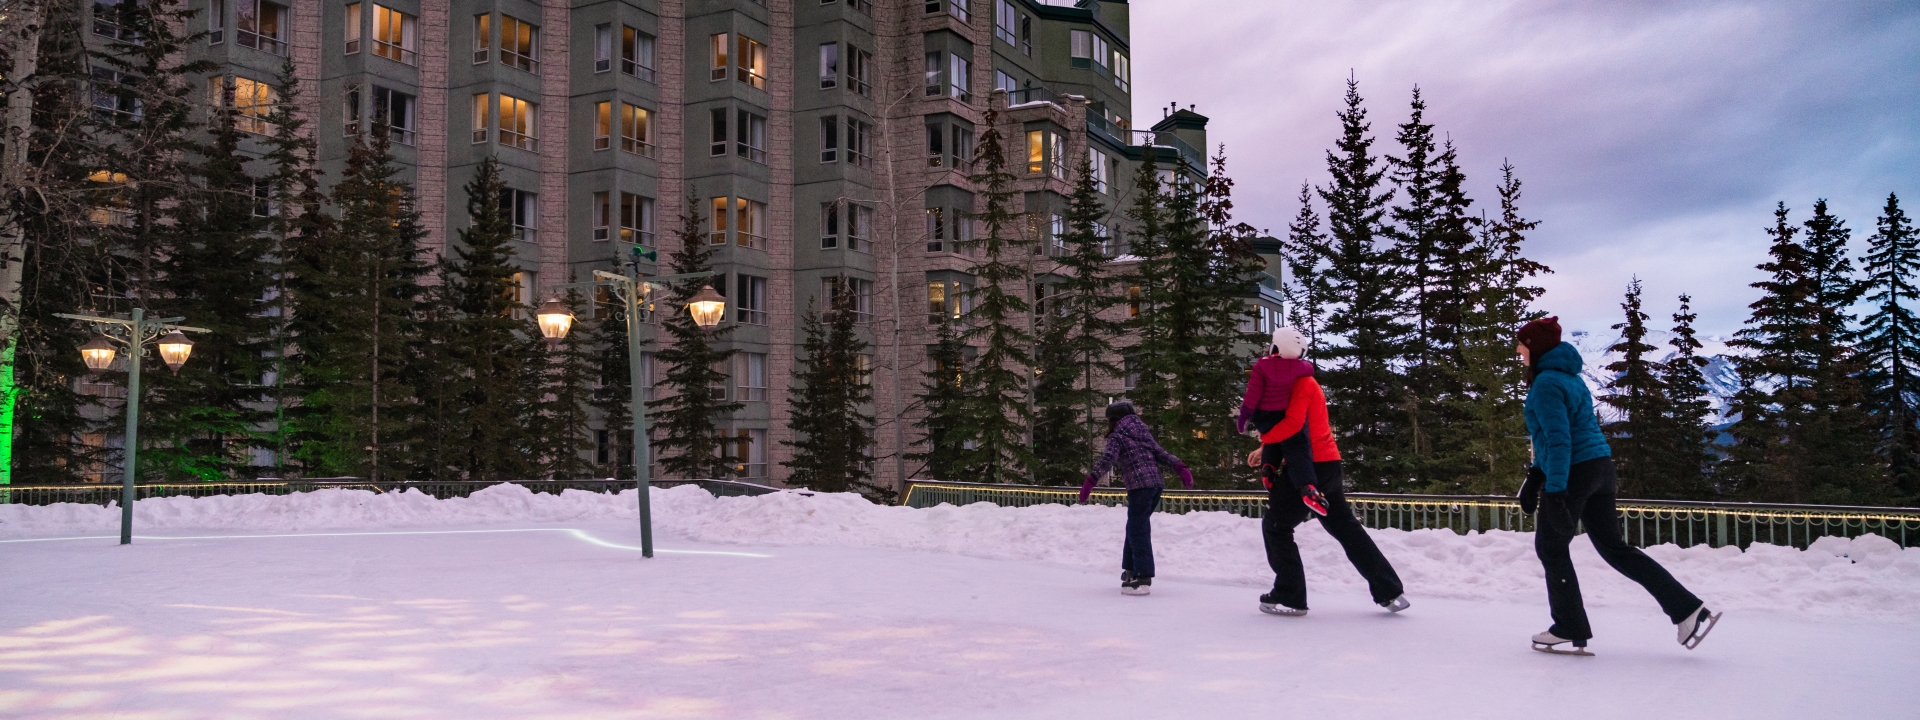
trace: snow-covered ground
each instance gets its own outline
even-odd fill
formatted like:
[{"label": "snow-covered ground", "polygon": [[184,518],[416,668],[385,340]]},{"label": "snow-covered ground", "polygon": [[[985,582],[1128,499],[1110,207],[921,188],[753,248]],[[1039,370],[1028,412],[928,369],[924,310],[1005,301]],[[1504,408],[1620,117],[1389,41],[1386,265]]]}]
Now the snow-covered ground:
[{"label": "snow-covered ground", "polygon": [[1219,513],[1155,516],[1160,575],[1149,598],[1121,597],[1116,586],[1122,510],[1099,507],[878,508],[851,496],[797,494],[715,499],[695,487],[654,491],[658,557],[639,558],[631,495],[537,495],[505,485],[459,501],[348,491],[139,502],[135,545],[116,546],[117,511],[90,506],[0,507],[0,716],[45,718],[364,717],[1064,718],[1415,717],[1909,717],[1920,696],[1912,677],[1920,633],[1920,554],[1881,540],[1825,541],[1814,549],[1652,549],[1681,580],[1728,615],[1700,650],[1685,651],[1646,594],[1609,571],[1584,543],[1575,548],[1597,634],[1592,659],[1529,652],[1525,638],[1549,622],[1530,534],[1373,533],[1408,585],[1414,608],[1394,617],[1373,606],[1336,545],[1313,526],[1300,531],[1313,594],[1307,618],[1262,616],[1254,598],[1269,582],[1254,521]]}]

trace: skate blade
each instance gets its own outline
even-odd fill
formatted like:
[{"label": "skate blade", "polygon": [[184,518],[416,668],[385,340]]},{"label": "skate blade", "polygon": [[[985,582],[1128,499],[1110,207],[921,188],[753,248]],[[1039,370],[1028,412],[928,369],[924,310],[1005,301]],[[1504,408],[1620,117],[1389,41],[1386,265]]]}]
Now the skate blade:
[{"label": "skate blade", "polygon": [[1701,626],[1696,628],[1694,634],[1682,645],[1690,650],[1695,649],[1713,628],[1721,617],[1722,613],[1714,613],[1709,615],[1705,623]]},{"label": "skate blade", "polygon": [[1299,617],[1307,614],[1307,610],[1290,608],[1285,606],[1265,604],[1261,604],[1260,607],[1261,612],[1271,615],[1293,617]]},{"label": "skate blade", "polygon": [[1122,588],[1122,594],[1132,596],[1145,596],[1150,594],[1150,589],[1146,586],[1142,586],[1137,588]]},{"label": "skate blade", "polygon": [[1551,654],[1584,657],[1591,657],[1595,655],[1582,647],[1575,647],[1569,650],[1558,649],[1556,645],[1547,645],[1533,642],[1532,646],[1535,651]]}]

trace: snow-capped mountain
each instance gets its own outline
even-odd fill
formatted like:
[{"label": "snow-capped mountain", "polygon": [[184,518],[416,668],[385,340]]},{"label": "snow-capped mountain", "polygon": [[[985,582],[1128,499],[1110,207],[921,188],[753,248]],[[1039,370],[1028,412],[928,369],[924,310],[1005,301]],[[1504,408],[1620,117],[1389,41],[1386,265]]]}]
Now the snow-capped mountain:
[{"label": "snow-capped mountain", "polygon": [[[1727,345],[1725,337],[1699,337],[1702,347],[1697,353],[1708,360],[1708,365],[1702,369],[1709,398],[1714,410],[1712,424],[1719,426],[1726,423],[1732,397],[1741,387],[1733,362],[1742,352]],[[1620,354],[1606,351],[1619,340],[1615,332],[1593,333],[1582,330],[1571,330],[1565,339],[1579,351],[1585,363],[1583,378],[1596,398],[1606,393],[1605,386],[1618,375],[1604,369],[1620,359]],[[1669,344],[1671,332],[1650,329],[1645,342],[1660,349],[1654,353],[1656,361],[1664,362],[1671,359],[1674,354]],[[1599,408],[1604,419],[1611,420],[1612,408],[1600,403]]]}]

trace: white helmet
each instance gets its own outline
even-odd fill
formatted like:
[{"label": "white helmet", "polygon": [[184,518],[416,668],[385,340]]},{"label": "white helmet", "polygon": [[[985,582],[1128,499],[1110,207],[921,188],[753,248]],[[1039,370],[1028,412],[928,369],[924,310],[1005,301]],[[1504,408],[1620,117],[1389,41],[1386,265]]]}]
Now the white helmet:
[{"label": "white helmet", "polygon": [[1290,326],[1283,326],[1274,330],[1271,337],[1273,349],[1280,357],[1287,359],[1298,359],[1302,357],[1307,347],[1307,340],[1298,330]]}]

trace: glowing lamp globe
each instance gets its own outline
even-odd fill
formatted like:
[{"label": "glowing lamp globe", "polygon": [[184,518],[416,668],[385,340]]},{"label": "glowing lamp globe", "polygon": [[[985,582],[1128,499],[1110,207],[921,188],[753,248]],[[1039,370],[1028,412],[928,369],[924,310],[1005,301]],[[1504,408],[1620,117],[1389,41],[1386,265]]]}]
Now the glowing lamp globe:
[{"label": "glowing lamp globe", "polygon": [[160,338],[157,343],[162,359],[171,370],[176,371],[187,361],[191,353],[193,342],[180,332],[176,330]]},{"label": "glowing lamp globe", "polygon": [[92,371],[104,371],[111,367],[116,355],[116,349],[104,335],[95,335],[90,341],[84,344],[79,348],[86,366]]},{"label": "glowing lamp globe", "polygon": [[551,340],[559,340],[565,338],[575,318],[569,308],[558,297],[544,302],[536,312],[536,318],[543,336]]},{"label": "glowing lamp globe", "polygon": [[717,293],[711,286],[703,286],[700,292],[688,302],[687,307],[697,325],[703,328],[711,328],[717,325],[724,315],[726,302],[725,298]]}]

